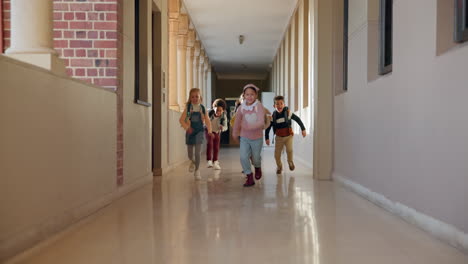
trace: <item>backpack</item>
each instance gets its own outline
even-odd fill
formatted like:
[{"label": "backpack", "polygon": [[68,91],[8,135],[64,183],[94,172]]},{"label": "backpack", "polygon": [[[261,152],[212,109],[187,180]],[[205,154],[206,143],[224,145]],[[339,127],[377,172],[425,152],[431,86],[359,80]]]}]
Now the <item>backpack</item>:
[{"label": "backpack", "polygon": [[[284,137],[287,136],[294,135],[294,133],[291,126],[291,118],[293,113],[286,107],[285,107],[282,112],[282,117],[285,118],[286,124],[287,122],[287,127],[283,128],[279,128],[275,130],[275,134],[278,136]],[[282,118],[280,117],[278,118],[278,113],[279,112],[275,111],[272,116],[272,118],[273,124],[277,124],[277,119]]]},{"label": "backpack", "polygon": [[[282,117],[284,117],[286,122],[287,122],[288,127],[291,127],[291,120],[292,114],[288,108],[286,106],[283,110],[282,115]],[[279,112],[275,111],[272,116],[273,122],[275,125],[278,118],[278,113]]]}]

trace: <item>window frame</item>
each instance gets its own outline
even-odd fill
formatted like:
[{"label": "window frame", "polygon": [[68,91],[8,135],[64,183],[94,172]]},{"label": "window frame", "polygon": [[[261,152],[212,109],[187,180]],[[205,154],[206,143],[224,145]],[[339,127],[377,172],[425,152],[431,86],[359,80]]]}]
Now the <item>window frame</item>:
[{"label": "window frame", "polygon": [[348,49],[349,41],[348,37],[349,31],[349,0],[343,0],[344,2],[344,6],[343,11],[344,11],[343,32],[343,91],[347,91],[348,89]]},{"label": "window frame", "polygon": [[[392,72],[393,58],[393,4],[393,0],[380,0],[379,15],[379,29],[380,33],[379,44],[379,75],[384,75]],[[388,20],[386,19],[390,19],[390,35],[391,37],[390,46],[387,46],[386,44],[387,38],[386,40],[387,27],[386,27]],[[385,59],[388,52],[392,53],[391,54],[391,64],[386,65]],[[388,18],[387,15],[387,10],[386,8],[389,1],[390,5],[392,17]]]},{"label": "window frame", "polygon": [[460,43],[468,41],[468,0],[455,0],[454,2],[455,22],[454,27],[455,25],[454,34],[454,41],[458,43]]},{"label": "window frame", "polygon": [[[140,57],[141,59],[140,53],[141,45],[140,38],[141,40],[140,29],[140,18],[141,20],[140,11],[141,11],[140,0],[135,0],[134,3],[135,13],[134,11],[135,17],[134,16],[135,32],[135,81],[134,85],[135,85],[134,103],[145,106],[150,107],[151,103],[148,102],[149,98],[142,98],[141,89],[148,89],[147,85],[142,85],[141,78],[142,78],[141,74],[141,70],[142,70],[140,66],[142,62],[141,63]],[[145,95],[148,97],[148,90]]]}]

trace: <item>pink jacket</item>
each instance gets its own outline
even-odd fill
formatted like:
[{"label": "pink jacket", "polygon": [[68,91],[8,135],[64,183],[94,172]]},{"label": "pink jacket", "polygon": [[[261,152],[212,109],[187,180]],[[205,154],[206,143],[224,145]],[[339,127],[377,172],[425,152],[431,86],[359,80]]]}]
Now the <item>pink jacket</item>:
[{"label": "pink jacket", "polygon": [[239,136],[253,140],[263,138],[263,132],[265,121],[265,111],[263,106],[258,100],[250,106],[245,105],[245,101],[237,110],[232,135],[237,138]]}]

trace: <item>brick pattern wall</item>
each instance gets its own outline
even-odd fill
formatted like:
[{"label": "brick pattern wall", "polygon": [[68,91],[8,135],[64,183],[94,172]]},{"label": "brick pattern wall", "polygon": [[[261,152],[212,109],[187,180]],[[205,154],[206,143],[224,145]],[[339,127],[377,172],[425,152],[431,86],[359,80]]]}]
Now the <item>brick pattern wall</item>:
[{"label": "brick pattern wall", "polygon": [[3,40],[0,40],[1,41],[3,41],[3,49],[1,52],[3,53],[10,45],[10,0],[0,0],[1,1],[3,2],[2,10],[3,28]]},{"label": "brick pattern wall", "polygon": [[[117,71],[117,0],[54,0],[54,47],[59,53],[62,59],[64,59],[68,75],[75,78],[100,86],[116,89],[118,84]],[[4,50],[10,46],[10,0],[2,0],[4,9],[3,13],[4,21]]]},{"label": "brick pattern wall", "polygon": [[[123,145],[123,92],[120,81],[122,74],[122,59],[123,27],[121,18],[123,13],[123,0],[54,0],[54,47],[65,61],[69,76],[80,79],[99,86],[108,87],[116,90],[117,96],[117,146],[116,183],[119,187],[124,184],[123,171],[124,154]],[[4,50],[10,46],[10,0],[3,0],[3,38]]]}]

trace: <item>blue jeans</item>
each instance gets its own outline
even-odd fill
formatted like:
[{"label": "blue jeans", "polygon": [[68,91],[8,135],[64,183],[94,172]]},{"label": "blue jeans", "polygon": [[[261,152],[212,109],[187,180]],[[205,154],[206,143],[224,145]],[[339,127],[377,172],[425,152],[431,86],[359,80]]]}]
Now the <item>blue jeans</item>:
[{"label": "blue jeans", "polygon": [[244,174],[248,174],[252,173],[250,159],[252,156],[252,161],[255,168],[261,168],[261,153],[263,145],[263,137],[255,140],[251,140],[247,138],[241,137],[240,140],[240,159]]}]

